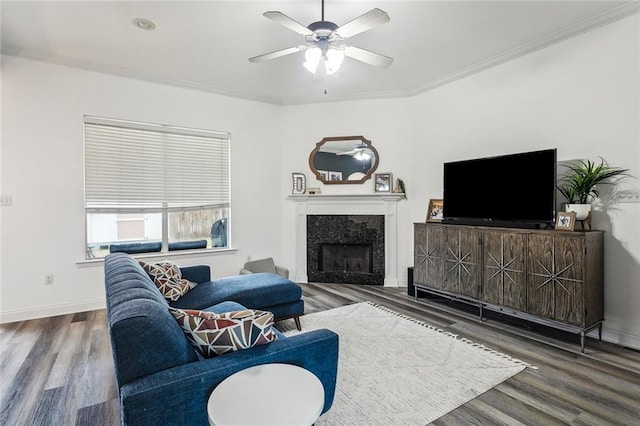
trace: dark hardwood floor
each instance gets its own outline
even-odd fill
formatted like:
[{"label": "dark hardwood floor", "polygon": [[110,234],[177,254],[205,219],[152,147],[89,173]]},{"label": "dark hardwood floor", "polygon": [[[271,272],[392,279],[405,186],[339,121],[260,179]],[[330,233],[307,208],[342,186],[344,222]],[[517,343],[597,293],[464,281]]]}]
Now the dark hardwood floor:
[{"label": "dark hardwood floor", "polygon": [[[587,339],[584,355],[580,351],[579,337],[514,321],[496,315],[480,323],[475,309],[441,299],[415,299],[406,295],[406,289],[336,284],[302,284],[307,314],[362,301],[371,301],[503,352],[537,367],[528,369],[435,421],[434,425],[547,425],[564,424],[587,425],[640,425],[640,351]],[[120,425],[118,401],[104,310],[0,325],[0,370],[1,390],[0,425]]]}]

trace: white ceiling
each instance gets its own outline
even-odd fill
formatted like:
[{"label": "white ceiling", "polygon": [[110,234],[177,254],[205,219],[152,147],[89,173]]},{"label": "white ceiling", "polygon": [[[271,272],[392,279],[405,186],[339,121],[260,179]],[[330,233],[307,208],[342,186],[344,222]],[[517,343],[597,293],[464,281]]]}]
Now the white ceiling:
[{"label": "white ceiling", "polygon": [[[302,36],[262,16],[268,10],[280,11],[305,26],[321,18],[321,0],[275,1],[123,1],[101,2],[1,1],[2,53],[103,72],[279,104],[294,104],[352,99],[411,96],[638,12],[638,1],[506,1],[402,1],[326,0],[325,19],[341,25],[376,7],[389,13],[390,22],[349,39],[349,44],[395,58],[390,68],[380,69],[347,58],[336,75],[323,78],[315,77],[303,68],[303,52],[261,63],[249,63],[249,57],[305,43]],[[154,31],[144,31],[132,25],[133,18],[146,18],[158,25]]]}]

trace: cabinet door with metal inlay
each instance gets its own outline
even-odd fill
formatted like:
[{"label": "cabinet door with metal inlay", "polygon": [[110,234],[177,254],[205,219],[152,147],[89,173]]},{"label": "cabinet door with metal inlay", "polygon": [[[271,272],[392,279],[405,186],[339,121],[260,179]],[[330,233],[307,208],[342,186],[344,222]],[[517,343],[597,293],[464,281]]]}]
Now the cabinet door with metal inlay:
[{"label": "cabinet door with metal inlay", "polygon": [[585,250],[583,237],[579,235],[574,236],[567,234],[552,235],[548,234],[530,234],[528,244],[528,312],[536,315],[574,325],[582,325],[584,321],[584,299],[583,276],[584,256]]},{"label": "cabinet door with metal inlay", "polygon": [[444,237],[444,227],[438,224],[425,224],[417,223],[414,227],[414,283],[425,285],[435,289],[441,290],[443,281],[443,268],[444,260],[443,255],[445,238]]},{"label": "cabinet door with metal inlay", "polygon": [[480,231],[476,228],[460,226],[448,226],[445,228],[444,271],[444,275],[443,290],[451,293],[455,293],[479,301],[481,293],[480,288],[481,284],[480,273]]},{"label": "cabinet door with metal inlay", "polygon": [[483,230],[483,278],[484,282],[482,298],[484,302],[507,307],[520,311],[526,311],[526,277],[525,273],[526,261],[526,250],[527,234],[520,231]]}]

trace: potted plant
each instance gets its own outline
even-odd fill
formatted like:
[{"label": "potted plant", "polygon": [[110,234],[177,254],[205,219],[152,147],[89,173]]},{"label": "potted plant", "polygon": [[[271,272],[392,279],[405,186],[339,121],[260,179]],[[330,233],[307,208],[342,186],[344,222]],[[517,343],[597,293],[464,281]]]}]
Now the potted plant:
[{"label": "potted plant", "polygon": [[586,220],[591,210],[591,202],[595,199],[599,197],[598,185],[613,185],[617,183],[619,179],[626,175],[628,169],[624,169],[613,167],[607,164],[605,160],[601,158],[600,164],[589,160],[578,160],[564,166],[568,168],[567,174],[559,181],[558,189],[562,195],[566,198],[566,211],[572,211],[576,212],[576,220]]}]

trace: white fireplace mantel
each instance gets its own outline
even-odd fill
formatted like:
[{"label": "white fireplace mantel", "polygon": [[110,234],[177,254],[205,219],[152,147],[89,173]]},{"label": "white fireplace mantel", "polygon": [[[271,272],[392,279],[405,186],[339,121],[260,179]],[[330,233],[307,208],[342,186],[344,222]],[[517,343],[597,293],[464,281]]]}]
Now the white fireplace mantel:
[{"label": "white fireplace mantel", "polygon": [[384,194],[324,195],[292,195],[287,198],[294,202],[296,207],[295,218],[295,270],[293,275],[295,282],[308,283],[307,269],[307,215],[385,215],[385,271],[384,286],[398,287],[398,258],[397,235],[397,203],[405,198],[404,194],[386,193]]}]

